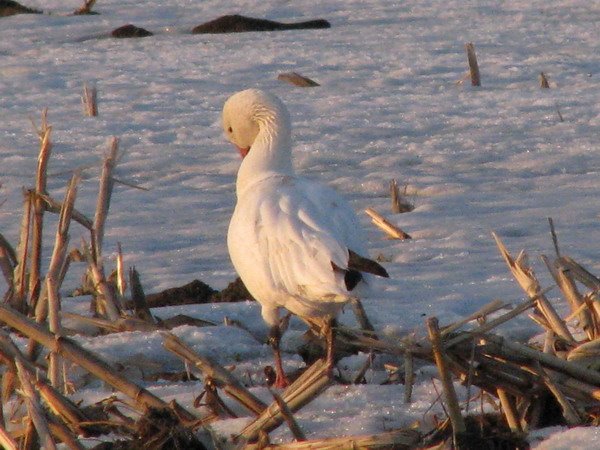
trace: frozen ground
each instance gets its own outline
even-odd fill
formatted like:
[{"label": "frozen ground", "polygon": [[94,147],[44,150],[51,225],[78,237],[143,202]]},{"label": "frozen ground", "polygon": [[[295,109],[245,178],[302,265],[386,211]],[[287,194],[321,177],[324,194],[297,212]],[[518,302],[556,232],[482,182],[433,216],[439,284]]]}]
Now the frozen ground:
[{"label": "frozen ground", "polygon": [[[546,287],[550,282],[537,257],[553,251],[546,217],[553,217],[562,249],[596,274],[600,272],[600,158],[597,145],[600,126],[600,7],[589,1],[517,1],[497,2],[387,1],[273,2],[110,0],[97,3],[98,16],[64,17],[79,5],[79,1],[33,0],[25,3],[53,14],[0,18],[0,233],[16,244],[21,212],[21,188],[32,184],[39,144],[29,118],[38,122],[41,108],[48,107],[54,145],[50,168],[49,192],[60,198],[73,168],[86,168],[76,207],[89,215],[93,214],[100,160],[111,136],[118,136],[124,155],[116,176],[149,191],[116,186],[105,241],[105,254],[114,255],[117,242],[122,242],[126,264],[138,268],[147,293],[200,279],[219,289],[236,277],[227,255],[224,236],[234,203],[234,180],[240,157],[223,138],[220,126],[220,108],[229,94],[249,86],[269,89],[280,95],[292,113],[298,172],[332,185],[348,197],[358,212],[370,206],[388,215],[388,180],[395,178],[407,188],[416,210],[390,218],[415,238],[408,242],[389,241],[360,214],[368,233],[372,257],[381,255],[392,278],[378,284],[366,307],[376,327],[393,336],[421,329],[426,316],[436,315],[444,325],[496,298],[516,302],[523,295],[509,275],[489,233],[494,229],[512,252],[526,248]],[[298,416],[310,437],[376,432],[421,419],[435,396],[429,376],[424,375],[417,389],[416,403],[408,408],[402,402],[401,386],[334,386]],[[208,330],[177,329],[178,334],[201,350],[213,352],[223,363],[236,364],[240,373],[256,374],[272,359],[269,349],[247,333],[224,326]],[[283,21],[298,21],[321,17],[332,22],[332,29],[224,35],[192,35],[187,32],[195,25],[231,12]],[[134,333],[81,341],[110,358],[125,360],[139,354],[165,365],[178,363],[162,350],[159,337]],[[259,338],[266,333],[255,304],[185,307],[186,314],[218,321],[227,316],[242,319]],[[482,88],[469,87],[463,43],[475,42],[482,75]],[[104,38],[113,29],[130,22],[156,32],[156,36],[135,41]],[[99,117],[83,117],[80,96],[84,82],[98,86]],[[295,70],[318,81],[323,86],[304,90],[277,81],[277,74]],[[189,393],[200,388],[162,384],[150,387],[190,405]],[[503,331],[525,339],[539,330],[524,317]],[[551,436],[540,448],[559,449],[574,431]],[[537,81],[540,70],[549,75],[551,90],[541,90]],[[302,327],[295,323],[287,341],[290,347]],[[302,365],[290,352],[285,360],[288,367]],[[78,242],[84,231],[75,225],[71,242]],[[591,442],[596,430],[577,431]],[[78,278],[69,279],[65,290],[77,287]]]}]

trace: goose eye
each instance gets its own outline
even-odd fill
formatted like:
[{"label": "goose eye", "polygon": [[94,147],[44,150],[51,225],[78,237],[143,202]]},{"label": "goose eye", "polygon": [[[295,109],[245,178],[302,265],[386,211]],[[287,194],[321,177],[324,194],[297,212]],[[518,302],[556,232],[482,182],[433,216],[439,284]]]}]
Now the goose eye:
[{"label": "goose eye", "polygon": [[230,133],[234,132],[233,131],[232,127],[228,127],[228,132]]}]

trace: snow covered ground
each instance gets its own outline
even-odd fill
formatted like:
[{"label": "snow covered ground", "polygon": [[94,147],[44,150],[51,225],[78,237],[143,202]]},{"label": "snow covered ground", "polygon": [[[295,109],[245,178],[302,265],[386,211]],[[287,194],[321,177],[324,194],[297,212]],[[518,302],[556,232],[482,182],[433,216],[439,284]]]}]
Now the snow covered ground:
[{"label": "snow covered ground", "polygon": [[[54,145],[50,168],[49,192],[60,198],[73,169],[85,168],[76,207],[93,216],[100,163],[111,136],[118,136],[123,155],[116,177],[149,189],[144,191],[118,185],[113,196],[104,250],[111,258],[121,241],[126,264],[137,268],[148,293],[200,279],[219,290],[235,278],[225,244],[226,229],[234,204],[234,183],[240,156],[222,137],[220,113],[223,102],[232,92],[252,86],[274,91],[289,106],[294,126],[296,167],[300,173],[336,187],[353,203],[368,231],[371,256],[381,256],[392,278],[379,283],[365,306],[376,328],[394,336],[422,330],[425,317],[434,315],[447,324],[497,298],[515,302],[523,296],[508,272],[489,233],[494,229],[513,253],[525,247],[545,286],[552,284],[537,256],[553,252],[547,217],[555,219],[561,249],[596,274],[600,272],[600,158],[597,145],[600,126],[600,6],[590,1],[355,1],[302,2],[268,1],[105,0],[97,4],[98,16],[64,16],[81,5],[77,0],[30,0],[26,4],[52,14],[0,18],[0,232],[16,245],[21,215],[22,187],[32,185],[39,145],[30,118],[38,123],[41,109],[48,107]],[[420,379],[413,406],[403,405],[402,386],[334,386],[297,415],[310,438],[383,431],[422,419],[436,395],[427,372]],[[221,326],[208,329],[177,328],[177,335],[258,382],[261,367],[271,362],[270,348],[237,328]],[[231,12],[289,22],[321,18],[331,21],[332,29],[216,35],[190,35],[195,25]],[[167,366],[179,363],[162,349],[159,335],[126,333],[81,341],[111,360],[127,361],[138,355]],[[226,316],[244,321],[258,338],[266,333],[256,304],[243,303],[231,305],[204,305],[156,312],[163,317],[180,312],[219,322]],[[387,240],[362,211],[369,206],[385,214],[415,239],[403,242]],[[407,190],[416,210],[395,217],[389,214],[388,183],[394,177]],[[598,430],[558,432],[539,446],[544,449],[575,448],[574,432],[587,449]],[[148,386],[161,395],[191,405],[191,392],[199,393],[202,387],[161,383]],[[475,42],[483,85],[473,89],[466,77],[465,42]],[[106,37],[113,28],[132,22],[157,34],[145,39],[117,40]],[[84,82],[98,88],[99,117],[83,116],[80,98]],[[305,90],[277,81],[277,74],[296,70],[322,84]],[[527,318],[515,320],[503,332],[525,339],[539,331]],[[295,322],[286,342],[290,347],[303,327]],[[551,90],[539,89],[539,71],[548,75]],[[285,364],[300,367],[300,359],[288,352]],[[71,242],[78,242],[84,230],[74,225]],[[64,290],[77,287],[78,277],[70,277]],[[371,375],[374,384],[381,374],[382,361]],[[268,391],[255,387],[256,393],[268,399]],[[93,400],[91,391],[81,391],[86,400]],[[55,230],[48,228],[48,246]]]}]

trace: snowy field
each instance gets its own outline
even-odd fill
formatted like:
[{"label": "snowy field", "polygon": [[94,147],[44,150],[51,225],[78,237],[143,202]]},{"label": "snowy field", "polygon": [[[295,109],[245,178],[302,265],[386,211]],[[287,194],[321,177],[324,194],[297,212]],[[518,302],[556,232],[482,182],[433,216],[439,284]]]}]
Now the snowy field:
[{"label": "snowy field", "polygon": [[[77,0],[29,0],[26,4],[53,14],[0,18],[0,233],[16,245],[21,217],[22,187],[32,185],[39,146],[30,118],[38,124],[41,110],[47,106],[53,144],[48,192],[60,199],[73,169],[84,168],[76,208],[93,217],[100,163],[112,136],[118,136],[123,156],[117,170],[117,178],[144,187],[147,191],[116,185],[103,248],[112,266],[118,241],[122,243],[126,264],[138,268],[146,293],[184,284],[197,278],[220,290],[236,277],[224,242],[235,199],[234,183],[240,156],[223,136],[219,117],[224,100],[234,92],[251,86],[273,91],[286,103],[293,118],[296,166],[299,173],[334,186],[351,201],[367,230],[372,257],[381,257],[392,278],[378,283],[365,307],[376,328],[390,336],[423,333],[425,317],[436,316],[445,325],[496,299],[516,303],[523,295],[509,274],[490,234],[495,230],[513,254],[526,248],[545,288],[552,283],[538,256],[553,253],[547,218],[553,217],[562,250],[597,275],[600,271],[600,157],[597,146],[600,127],[600,6],[590,1],[352,1],[307,2],[267,1],[106,0],[97,3],[98,16],[64,16],[81,5]],[[403,405],[402,385],[378,386],[383,374],[383,357],[368,374],[370,385],[333,386],[296,416],[309,438],[381,432],[442,414],[439,405],[427,411],[436,396],[428,367],[421,372],[412,406]],[[225,316],[243,321],[253,334],[234,327],[178,328],[173,331],[200,352],[207,352],[257,385],[262,367],[272,362],[270,348],[255,338],[267,335],[257,304],[199,305],[155,311],[161,318],[180,313],[221,323]],[[162,347],[159,334],[125,333],[79,340],[111,361],[155,363],[163,367],[182,367]],[[287,22],[323,18],[331,21],[332,29],[216,35],[190,35],[191,28],[221,15],[235,13]],[[600,448],[597,429],[569,430],[554,428],[538,434],[545,440],[538,449]],[[174,384],[159,382],[147,384],[151,391],[189,406],[202,389],[199,383]],[[362,211],[373,206],[414,237],[409,241],[388,241]],[[399,215],[390,214],[388,184],[392,178],[406,188],[415,211]],[[480,89],[469,86],[464,43],[475,43],[482,79]],[[121,40],[106,37],[111,30],[129,22],[157,33],[150,38]],[[81,95],[84,82],[98,88],[99,116],[91,119],[82,114]],[[276,80],[278,73],[296,71],[319,82],[322,86],[304,90]],[[525,340],[540,330],[524,316],[501,331]],[[91,402],[108,395],[98,384],[75,394]],[[284,343],[291,350],[304,326],[295,322]],[[241,427],[247,418],[220,422],[215,427],[224,432]],[[301,359],[291,352],[283,355],[288,368],[301,367]],[[551,89],[539,89],[539,72],[547,73]],[[71,243],[86,235],[78,225],[72,227]],[[341,363],[349,370],[362,364],[358,356]],[[272,437],[289,441],[289,432],[282,427]],[[65,292],[78,286],[77,275],[66,281]],[[258,385],[253,391],[267,401],[269,392]],[[49,246],[55,229],[47,228]],[[0,294],[7,288],[1,279]]]}]

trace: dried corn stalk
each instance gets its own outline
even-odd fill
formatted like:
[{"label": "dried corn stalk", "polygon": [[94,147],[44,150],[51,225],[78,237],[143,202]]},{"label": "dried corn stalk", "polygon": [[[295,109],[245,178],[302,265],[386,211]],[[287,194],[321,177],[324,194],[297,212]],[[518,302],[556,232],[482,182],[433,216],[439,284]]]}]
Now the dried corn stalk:
[{"label": "dried corn stalk", "polygon": [[539,283],[534,274],[532,269],[527,265],[525,252],[521,252],[517,258],[514,260],[500,239],[495,233],[492,233],[499,249],[516,281],[527,294],[531,298],[536,298],[536,303],[538,308],[552,327],[553,331],[568,342],[574,342],[574,339],[563,320],[558,315],[545,296],[541,295],[541,289]]}]

